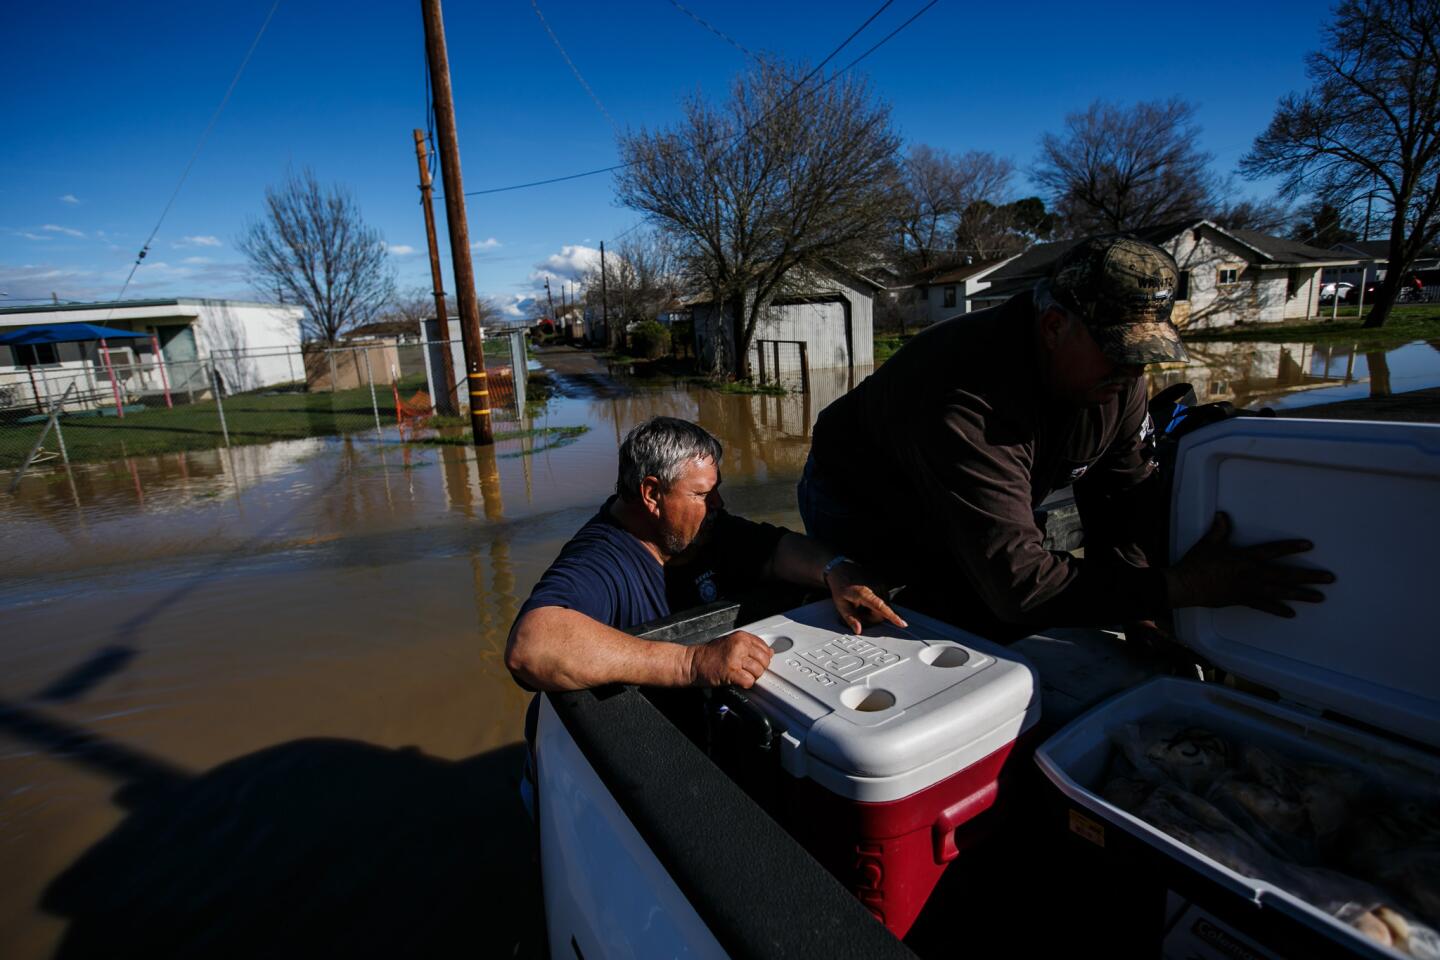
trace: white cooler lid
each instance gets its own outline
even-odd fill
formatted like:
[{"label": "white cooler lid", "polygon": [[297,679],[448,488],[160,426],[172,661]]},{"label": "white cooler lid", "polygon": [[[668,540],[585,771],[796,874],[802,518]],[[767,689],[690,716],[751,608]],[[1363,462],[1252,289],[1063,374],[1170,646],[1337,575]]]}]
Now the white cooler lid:
[{"label": "white cooler lid", "polygon": [[833,792],[857,801],[878,802],[909,796],[973,764],[1010,743],[1038,719],[1039,701],[1033,670],[1019,655],[951,626],[902,608],[894,608],[910,626],[867,625],[858,637],[843,624],[829,599],[742,627],[762,638],[776,651],[768,670],[747,694],[783,731],[780,745],[783,767],[794,776],[809,776]]},{"label": "white cooler lid", "polygon": [[1312,707],[1325,708],[1431,745],[1440,745],[1440,632],[1431,602],[1440,597],[1440,425],[1238,417],[1195,432],[1180,441],[1171,506],[1171,561],[1177,560],[1207,531],[1217,509],[1229,514],[1233,522],[1232,542],[1244,545],[1297,537],[1313,541],[1314,549],[1289,561],[1334,571],[1337,583],[1319,587],[1327,599],[1321,604],[1295,603],[1296,618],[1285,619],[1243,607],[1179,609],[1174,613],[1178,639],[1218,665]]}]

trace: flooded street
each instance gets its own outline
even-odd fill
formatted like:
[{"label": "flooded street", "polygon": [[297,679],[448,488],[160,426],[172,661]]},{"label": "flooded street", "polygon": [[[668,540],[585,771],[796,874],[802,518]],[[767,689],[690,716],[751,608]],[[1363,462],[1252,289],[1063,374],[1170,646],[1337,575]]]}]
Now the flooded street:
[{"label": "flooded street", "polygon": [[[558,395],[532,427],[588,427],[579,437],[506,439],[491,450],[334,437],[124,460],[30,474],[14,496],[0,496],[0,931],[2,957],[259,953],[312,931],[351,930],[354,942],[315,944],[330,953],[419,953],[457,937],[475,956],[525,954],[534,914],[534,876],[514,784],[526,696],[502,666],[506,631],[534,581],[614,485],[617,440],[631,425],[658,413],[694,419],[723,440],[726,504],[738,514],[799,528],[794,496],[816,414],[851,385],[845,371],[815,371],[811,396],[737,396],[670,381],[617,391],[588,354],[569,354]],[[1371,355],[1298,345],[1209,343],[1192,348],[1203,367],[1186,372],[1202,398],[1284,407],[1370,394],[1383,368],[1387,391],[1440,385],[1440,351],[1425,342]]]},{"label": "flooded street", "polygon": [[[743,397],[670,383],[610,397],[603,377],[575,377],[534,426],[588,426],[574,442],[504,440],[492,450],[333,438],[142,458],[76,468],[73,489],[64,472],[37,471],[0,502],[0,874],[0,956],[93,955],[97,943],[133,940],[136,926],[182,939],[202,921],[179,916],[199,909],[214,923],[245,926],[250,916],[313,927],[340,904],[310,891],[299,908],[276,909],[279,893],[305,877],[304,860],[337,856],[327,832],[291,822],[292,806],[357,819],[356,889],[345,891],[346,912],[402,928],[396,937],[360,924],[356,943],[458,935],[482,954],[511,954],[519,917],[534,914],[524,856],[495,849],[527,836],[513,786],[527,696],[512,683],[501,661],[506,634],[518,607],[564,541],[595,511],[614,483],[617,437],[639,420],[661,413],[696,419],[726,443],[725,492],[732,509],[762,519],[798,526],[794,495],[815,413],[847,385],[842,373],[816,379],[814,397]],[[441,871],[428,846],[415,851],[412,819],[456,843]],[[433,897],[420,915],[406,919],[395,900],[397,886]],[[157,911],[183,876],[189,905],[137,920],[132,911]],[[295,781],[292,768],[333,763],[344,772]],[[403,782],[412,765],[438,789],[433,795]],[[176,848],[175,810],[188,811],[187,845]],[[514,876],[476,876],[516,859]],[[140,955],[168,950],[159,939],[136,947]],[[291,803],[261,796],[267,790],[301,794]],[[455,917],[423,922],[442,907]],[[476,916],[501,918],[487,931]],[[452,930],[458,916],[475,929]]]}]

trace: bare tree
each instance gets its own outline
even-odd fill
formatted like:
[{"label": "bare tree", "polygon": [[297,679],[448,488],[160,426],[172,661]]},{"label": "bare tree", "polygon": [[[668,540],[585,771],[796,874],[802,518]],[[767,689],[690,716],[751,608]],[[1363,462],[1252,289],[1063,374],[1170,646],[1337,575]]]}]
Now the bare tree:
[{"label": "bare tree", "polygon": [[[1288,231],[1295,216],[1286,203],[1277,199],[1243,198],[1235,201],[1220,200],[1207,218],[1224,228],[1253,230],[1269,234],[1282,234]],[[1227,187],[1221,194],[1228,194],[1231,190]]]},{"label": "bare tree", "polygon": [[627,235],[607,258],[605,266],[605,283],[602,289],[600,264],[596,264],[584,278],[586,307],[596,316],[605,308],[612,328],[623,329],[624,325],[636,321],[654,320],[675,305],[683,287],[675,243],[668,235],[656,230],[644,230]]},{"label": "bare tree", "polygon": [[1283,176],[1282,189],[1289,197],[1313,190],[1319,198],[1345,211],[1374,196],[1388,209],[1390,218],[1388,268],[1365,327],[1383,325],[1417,255],[1440,235],[1440,3],[1435,0],[1342,0],[1325,22],[1320,49],[1305,57],[1310,89],[1283,97],[1270,124],[1241,162],[1241,173],[1253,177]]},{"label": "bare tree", "polygon": [[912,147],[904,162],[900,178],[896,228],[899,244],[897,260],[905,267],[921,269],[956,260],[962,254],[995,244],[996,231],[1005,231],[993,213],[1005,205],[1015,170],[1013,162],[985,151],[968,151],[960,155],[921,144]]},{"label": "bare tree", "polygon": [[716,107],[695,96],[684,103],[684,119],[672,129],[622,134],[618,143],[624,166],[617,175],[616,188],[621,204],[644,212],[653,224],[674,238],[687,273],[722,305],[732,334],[734,353],[728,364],[737,376],[748,376],[748,351],[758,321],[794,277],[827,269],[832,262],[855,264],[872,254],[893,223],[898,141],[889,124],[890,108],[873,97],[865,81],[846,75],[801,86],[802,68],[763,59],[752,72],[735,80],[727,103]]},{"label": "bare tree", "polygon": [[305,339],[332,343],[348,329],[369,322],[389,302],[394,290],[393,274],[381,232],[366,224],[351,193],[339,185],[324,190],[309,169],[298,175],[291,174],[281,186],[266,188],[264,217],[249,222],[236,244],[248,257],[251,280],[258,288],[280,290],[288,301],[306,308],[302,329]]},{"label": "bare tree", "polygon": [[1182,100],[1141,102],[1127,108],[1097,100],[1084,112],[1067,116],[1064,133],[1042,136],[1040,157],[1032,176],[1050,191],[1052,204],[1073,234],[1127,231],[1203,215],[1213,207],[1213,178],[1207,167],[1211,157],[1194,146],[1200,131],[1194,120],[1195,108]]}]

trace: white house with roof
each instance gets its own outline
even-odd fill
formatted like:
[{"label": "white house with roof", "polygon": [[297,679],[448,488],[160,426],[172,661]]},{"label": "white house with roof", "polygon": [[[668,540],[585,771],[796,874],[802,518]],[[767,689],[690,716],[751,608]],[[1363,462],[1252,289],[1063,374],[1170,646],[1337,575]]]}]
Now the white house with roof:
[{"label": "white house with roof", "polygon": [[[305,379],[303,359],[300,355],[302,308],[291,305],[229,300],[178,298],[86,303],[68,303],[0,309],[0,332],[41,325],[88,324],[146,334],[143,338],[109,341],[105,352],[95,341],[49,344],[26,347],[0,347],[0,391],[8,391],[13,402],[33,403],[36,382],[48,393],[74,382],[79,395],[98,398],[109,395],[112,370],[123,391],[132,396],[161,392],[167,386],[174,394],[192,393],[209,389],[205,363],[215,366],[225,391],[238,392]],[[156,362],[156,346],[164,363],[164,371]]]},{"label": "white house with roof", "polygon": [[[1135,236],[1164,248],[1174,256],[1179,270],[1173,321],[1182,329],[1206,329],[1240,324],[1271,323],[1318,315],[1322,269],[1357,265],[1355,257],[1250,230],[1223,228],[1205,219],[1158,226],[1132,232]],[[973,309],[998,303],[1046,278],[1057,259],[1082,238],[1039,245],[992,272],[988,288],[970,298]]]},{"label": "white house with roof", "polygon": [[885,292],[894,317],[904,326],[922,327],[970,311],[970,299],[990,286],[990,276],[1016,257],[935,266],[917,272],[890,285]]}]

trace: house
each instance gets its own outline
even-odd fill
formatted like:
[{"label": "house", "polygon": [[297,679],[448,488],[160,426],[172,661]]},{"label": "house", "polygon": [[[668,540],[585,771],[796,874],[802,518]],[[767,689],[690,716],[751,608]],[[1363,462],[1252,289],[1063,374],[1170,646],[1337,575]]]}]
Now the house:
[{"label": "house", "polygon": [[[243,391],[304,379],[303,362],[299,354],[303,308],[291,305],[230,300],[178,298],[0,308],[0,331],[45,324],[86,323],[150,334],[146,337],[108,344],[108,365],[98,342],[83,342],[0,349],[0,388],[28,381],[32,372],[49,387],[63,389],[73,381],[77,394],[87,397],[108,396],[110,369],[130,396],[159,395],[166,387],[175,394],[209,389],[208,363],[218,371],[227,391]],[[155,348],[165,363],[156,365]]]},{"label": "house", "polygon": [[[811,275],[795,285],[800,290],[776,299],[757,324],[750,348],[751,370],[760,370],[760,348],[766,349],[765,362],[773,374],[775,350],[779,351],[781,376],[799,370],[799,342],[805,345],[804,350],[810,369],[847,368],[873,365],[873,323],[874,297],[884,288],[878,282],[838,267]],[[733,324],[712,298],[702,295],[690,301],[697,358],[702,366],[713,366],[718,349],[723,359],[733,356],[735,346]]]},{"label": "house", "polygon": [[[1358,266],[1356,257],[1251,230],[1223,228],[1208,220],[1193,220],[1132,231],[1135,236],[1164,248],[1174,256],[1180,271],[1173,318],[1178,328],[1207,329],[1243,323],[1269,323],[1318,315],[1322,269]],[[989,287],[970,297],[971,310],[993,305],[1029,288],[1048,275],[1055,261],[1080,239],[1038,245],[988,275]]]},{"label": "house", "polygon": [[[1352,240],[1336,244],[1329,249],[1341,255],[1355,257],[1359,262],[1350,266],[1326,269],[1322,278],[1323,282],[1348,282],[1358,286],[1363,281],[1366,288],[1384,279],[1388,268],[1389,240]],[[1424,251],[1410,267],[1410,272],[1418,274],[1427,287],[1433,284],[1440,285],[1440,251],[1432,248]]]},{"label": "house", "polygon": [[988,288],[991,275],[1015,257],[934,266],[888,283],[885,293],[889,307],[902,329],[909,326],[921,327],[969,311],[969,298]]}]

